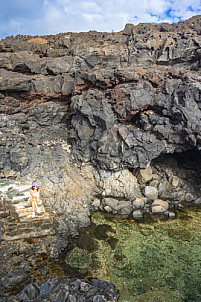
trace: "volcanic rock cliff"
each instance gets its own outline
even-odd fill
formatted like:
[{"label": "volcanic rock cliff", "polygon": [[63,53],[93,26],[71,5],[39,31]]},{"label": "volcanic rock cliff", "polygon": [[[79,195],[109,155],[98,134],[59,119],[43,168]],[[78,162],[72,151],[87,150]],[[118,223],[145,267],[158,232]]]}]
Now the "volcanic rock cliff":
[{"label": "volcanic rock cliff", "polygon": [[165,213],[170,216],[169,208],[177,206],[181,207],[187,204],[197,204],[201,202],[200,183],[201,113],[201,76],[200,72],[201,62],[201,16],[174,24],[140,24],[136,26],[128,23],[122,32],[102,33],[94,31],[86,33],[64,33],[53,36],[34,37],[24,36],[7,37],[0,43],[0,178],[14,178],[27,183],[37,180],[42,187],[44,202],[56,210],[58,217],[54,226],[61,231],[75,234],[78,227],[85,226],[89,223],[90,211],[99,209],[114,213],[130,215],[141,218],[145,213]]}]

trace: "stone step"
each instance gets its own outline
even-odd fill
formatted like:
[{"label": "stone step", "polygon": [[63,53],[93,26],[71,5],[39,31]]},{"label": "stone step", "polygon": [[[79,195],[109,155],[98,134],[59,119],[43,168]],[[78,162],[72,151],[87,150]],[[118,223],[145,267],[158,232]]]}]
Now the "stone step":
[{"label": "stone step", "polygon": [[8,210],[0,210],[0,218],[4,218],[9,216],[10,215],[10,211]]},{"label": "stone step", "polygon": [[20,216],[19,219],[20,222],[26,222],[35,221],[33,220],[38,221],[42,221],[40,222],[46,221],[50,219],[49,216],[49,214],[48,213],[44,213],[38,214],[36,213],[34,218],[32,218],[32,212],[28,213],[30,214],[22,215]]},{"label": "stone step", "polygon": [[46,213],[45,217],[40,217],[32,218],[31,215],[20,222],[16,220],[15,221],[11,220],[5,218],[3,219],[5,232],[2,239],[12,241],[10,240],[26,239],[34,237],[41,237],[49,235],[54,235],[55,233],[51,225],[49,217],[49,214]]},{"label": "stone step", "polygon": [[29,194],[30,190],[30,186],[25,185],[21,185],[15,181],[11,183],[7,182],[3,186],[1,181],[1,190],[3,194],[7,200],[9,199],[8,203],[10,202],[15,211],[17,215],[17,219],[13,218],[15,217],[2,218],[3,220],[5,232],[2,239],[11,241],[12,240],[26,239],[34,237],[41,237],[49,235],[54,235],[55,233],[51,225],[54,219],[55,213],[51,213],[51,216],[48,208],[45,208],[42,202],[38,203],[38,207],[41,211],[41,213],[36,213],[34,218],[32,218],[32,206],[28,202]]},{"label": "stone step", "polygon": [[13,225],[11,226],[7,225],[5,228],[5,234],[12,233],[12,235],[22,234],[23,233],[27,233],[25,234],[32,232],[32,231],[36,232],[40,232],[45,230],[49,230],[51,229],[51,225],[50,225],[49,221],[46,221],[42,223],[35,223],[35,224],[31,222],[29,223],[27,222],[23,224],[16,224],[14,227]]},{"label": "stone step", "polygon": [[6,195],[11,193],[15,191],[22,193],[22,192],[29,191],[31,189],[30,185],[19,185],[18,183],[14,183],[10,184],[6,183],[8,184],[1,184],[1,190],[5,195],[6,193]]},{"label": "stone step", "polygon": [[27,202],[28,200],[29,194],[25,195],[27,194],[21,194],[23,195],[15,196],[12,198],[12,203],[15,204],[19,203],[20,202]]},{"label": "stone step", "polygon": [[[16,212],[19,216],[21,213],[25,213],[28,212],[26,213],[32,212],[32,207],[30,206],[26,206],[26,207],[23,205],[17,205],[19,206],[15,207]],[[41,212],[46,212],[45,209],[46,208],[42,205],[43,206],[38,206],[38,210],[39,208]]]},{"label": "stone step", "polygon": [[4,240],[14,241],[15,240],[31,238],[47,236],[48,235],[53,235],[55,234],[54,230],[50,229],[46,229],[48,230],[36,231],[34,231],[11,236],[5,234],[3,237]]}]

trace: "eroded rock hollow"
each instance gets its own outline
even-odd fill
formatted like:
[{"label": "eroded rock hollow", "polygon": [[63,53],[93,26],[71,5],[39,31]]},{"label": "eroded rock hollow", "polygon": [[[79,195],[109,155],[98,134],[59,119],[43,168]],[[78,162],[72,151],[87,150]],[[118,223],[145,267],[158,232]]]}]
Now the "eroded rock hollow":
[{"label": "eroded rock hollow", "polygon": [[163,213],[170,217],[175,217],[171,208],[201,203],[200,185],[201,111],[201,86],[200,82],[201,52],[201,16],[174,24],[140,24],[136,26],[128,23],[122,32],[102,33],[94,31],[86,33],[66,33],[53,36],[34,37],[26,36],[9,37],[0,41],[0,178],[14,178],[27,185],[37,180],[41,187],[45,204],[55,210],[58,216],[54,227],[61,232],[76,234],[79,228],[90,223],[90,211],[98,210],[140,218],[147,213]]}]

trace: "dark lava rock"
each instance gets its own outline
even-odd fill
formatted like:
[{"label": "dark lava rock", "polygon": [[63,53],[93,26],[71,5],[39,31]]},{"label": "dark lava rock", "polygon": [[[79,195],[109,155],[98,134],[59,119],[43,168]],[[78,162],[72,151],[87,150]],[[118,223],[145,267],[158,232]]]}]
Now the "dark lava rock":
[{"label": "dark lava rock", "polygon": [[25,291],[25,292],[30,300],[35,300],[38,296],[40,294],[40,290],[39,289],[34,283],[31,283],[27,285]]},{"label": "dark lava rock", "polygon": [[22,299],[19,298],[15,296],[10,296],[12,297],[8,297],[6,301],[9,302],[22,302]]},{"label": "dark lava rock", "polygon": [[93,297],[92,302],[104,302],[105,301],[104,296],[100,295],[97,295]]},{"label": "dark lava rock", "polygon": [[77,302],[77,300],[74,296],[70,295],[69,295],[66,301],[69,302]]},{"label": "dark lava rock", "polygon": [[0,279],[0,284],[2,289],[7,290],[13,290],[21,287],[25,284],[30,280],[30,275],[22,269],[20,268],[14,268],[14,269],[10,271]]},{"label": "dark lava rock", "polygon": [[0,302],[22,302],[22,299],[19,298],[15,296],[3,297],[0,296]]},{"label": "dark lava rock", "polygon": [[45,283],[32,283],[25,287],[25,288],[22,292],[18,294],[20,299],[24,301],[28,299],[36,301],[54,301],[83,302],[104,301],[102,302],[113,301],[117,301],[119,298],[119,293],[113,284],[107,282],[102,280],[93,279],[90,284],[83,280],[73,278],[71,279],[68,278],[63,280],[57,281],[54,279],[50,280]]}]

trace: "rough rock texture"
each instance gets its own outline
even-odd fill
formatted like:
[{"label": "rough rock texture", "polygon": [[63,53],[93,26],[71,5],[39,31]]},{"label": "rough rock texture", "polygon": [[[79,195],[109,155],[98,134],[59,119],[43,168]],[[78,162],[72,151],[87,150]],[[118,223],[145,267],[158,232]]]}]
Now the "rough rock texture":
[{"label": "rough rock texture", "polygon": [[[129,214],[134,210],[151,213],[152,200],[148,199],[142,208],[132,204],[136,198],[143,198],[144,187],[149,186],[155,187],[159,198],[169,203],[170,208],[176,206],[182,207],[186,203],[201,203],[198,182],[200,171],[191,167],[192,177],[196,184],[189,184],[188,169],[181,169],[179,158],[173,160],[175,154],[191,150],[196,153],[195,161],[199,162],[199,151],[201,147],[201,101],[200,96],[201,86],[200,82],[201,50],[201,16],[196,16],[186,21],[175,24],[151,24],[127,25],[123,31],[115,33],[100,33],[93,31],[86,33],[66,33],[53,36],[36,37],[24,36],[9,37],[0,41],[0,178],[16,178],[27,184],[37,179],[42,189],[44,203],[56,210],[59,217],[54,226],[58,232],[77,234],[78,228],[89,224],[90,210],[104,209],[109,212],[120,214]],[[168,163],[163,157],[173,154]],[[170,164],[171,160],[176,161],[176,165]]]},{"label": "rough rock texture", "polygon": [[168,202],[158,199],[156,199],[152,204],[152,212],[155,213],[162,213],[166,211],[167,209],[168,211],[169,204],[168,206]]},{"label": "rough rock texture", "polygon": [[119,298],[119,291],[115,287],[115,285],[102,280],[94,279],[91,280],[90,284],[81,278],[81,280],[74,278],[71,279],[67,278],[60,281],[54,278],[46,282],[40,283],[34,283],[27,285],[23,291],[18,296],[25,301],[56,301],[79,302],[79,301],[86,302],[94,302],[98,301],[109,302],[117,302]]}]

